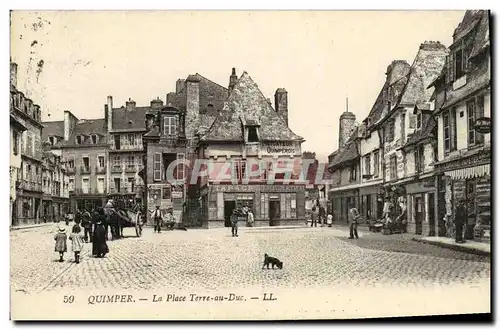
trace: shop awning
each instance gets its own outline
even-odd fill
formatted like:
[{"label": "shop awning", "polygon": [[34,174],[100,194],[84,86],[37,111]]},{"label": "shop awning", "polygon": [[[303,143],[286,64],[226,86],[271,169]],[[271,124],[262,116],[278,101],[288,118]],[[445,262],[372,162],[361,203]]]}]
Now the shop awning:
[{"label": "shop awning", "polygon": [[460,179],[470,179],[480,177],[487,175],[490,175],[490,164],[485,164],[487,165],[482,165],[463,169],[459,169],[451,171],[445,172],[445,175],[450,177],[455,180]]}]

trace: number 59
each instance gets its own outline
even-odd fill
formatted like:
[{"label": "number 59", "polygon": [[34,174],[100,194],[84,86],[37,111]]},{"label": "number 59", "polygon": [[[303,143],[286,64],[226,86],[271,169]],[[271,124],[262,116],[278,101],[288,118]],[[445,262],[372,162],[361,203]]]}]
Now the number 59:
[{"label": "number 59", "polygon": [[74,302],[74,296],[72,295],[68,296],[64,296],[63,301],[63,303],[70,303],[70,304]]}]

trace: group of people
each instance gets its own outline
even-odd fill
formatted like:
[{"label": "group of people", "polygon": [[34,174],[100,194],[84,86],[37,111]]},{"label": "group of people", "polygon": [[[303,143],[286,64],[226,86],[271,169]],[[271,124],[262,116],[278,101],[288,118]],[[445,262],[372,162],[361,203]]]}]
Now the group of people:
[{"label": "group of people", "polygon": [[80,263],[80,254],[83,249],[85,243],[92,242],[92,255],[101,258],[110,252],[106,242],[107,240],[107,235],[105,226],[106,216],[102,208],[98,212],[94,221],[90,221],[90,214],[88,211],[81,213],[81,219],[75,218],[75,223],[72,228],[71,233],[68,237],[65,226],[61,225],[54,237],[55,243],[55,252],[59,253],[59,262],[64,262],[64,253],[68,252],[67,242],[68,238],[71,242],[71,249],[74,254],[75,263]]},{"label": "group of people", "polygon": [[318,222],[323,227],[326,223],[329,227],[331,227],[333,222],[333,218],[332,214],[327,214],[326,208],[318,202],[317,201],[316,204],[312,206],[311,213],[311,227],[317,227]]},{"label": "group of people", "polygon": [[152,210],[152,216],[154,223],[154,232],[157,233],[161,233],[162,226],[165,225],[167,226],[167,230],[173,230],[176,222],[175,216],[173,215],[173,211],[172,209],[168,209],[166,216],[164,217],[161,210],[159,205],[158,204],[153,212]]},{"label": "group of people", "polygon": [[231,227],[232,237],[238,237],[238,222],[241,220],[245,220],[248,226],[253,226],[254,220],[254,216],[252,210],[246,205],[242,206],[244,207],[238,208],[240,207],[235,207],[232,212],[230,220],[231,220]]}]

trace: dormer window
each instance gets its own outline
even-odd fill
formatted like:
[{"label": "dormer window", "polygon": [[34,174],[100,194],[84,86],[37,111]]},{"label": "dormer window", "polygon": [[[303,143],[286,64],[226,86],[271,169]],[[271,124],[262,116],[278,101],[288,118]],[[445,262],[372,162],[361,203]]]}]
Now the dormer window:
[{"label": "dormer window", "polygon": [[175,135],[177,132],[177,118],[174,116],[165,116],[164,119],[164,134],[167,135]]},{"label": "dormer window", "polygon": [[422,128],[422,112],[419,111],[416,116],[417,120],[416,126],[417,128],[417,130]]},{"label": "dormer window", "polygon": [[84,139],[85,138],[81,135],[77,135],[76,138],[76,144],[79,145],[83,143]]},{"label": "dormer window", "polygon": [[57,142],[57,138],[53,136],[50,136],[49,138],[49,142],[53,147]]},{"label": "dormer window", "polygon": [[255,126],[252,126],[248,127],[248,142],[259,142],[258,131],[257,133],[258,128]]},{"label": "dormer window", "polygon": [[92,144],[97,144],[99,140],[98,136],[96,134],[92,134],[91,137]]}]

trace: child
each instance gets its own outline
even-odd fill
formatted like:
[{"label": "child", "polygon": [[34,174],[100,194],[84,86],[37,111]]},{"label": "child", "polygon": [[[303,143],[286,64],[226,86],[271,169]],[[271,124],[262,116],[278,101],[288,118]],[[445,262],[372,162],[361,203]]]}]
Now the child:
[{"label": "child", "polygon": [[63,256],[66,251],[67,253],[67,245],[66,241],[67,241],[66,229],[64,226],[60,226],[59,229],[58,234],[57,232],[54,238],[55,242],[56,240],[55,247],[55,252],[59,252],[60,256],[59,262],[63,262]]},{"label": "child", "polygon": [[75,257],[75,261],[78,265],[79,263],[80,253],[82,249],[84,238],[81,232],[81,227],[77,224],[75,224],[72,229],[72,233],[69,238],[71,240],[72,244],[72,250],[74,253]]},{"label": "child", "polygon": [[327,221],[328,227],[332,227],[333,218],[332,214],[328,214],[327,219]]}]

